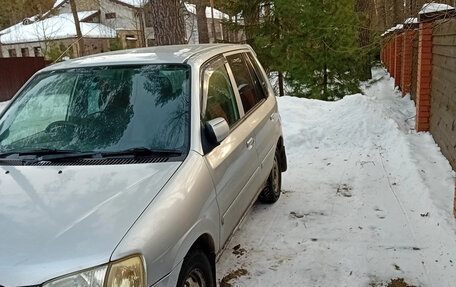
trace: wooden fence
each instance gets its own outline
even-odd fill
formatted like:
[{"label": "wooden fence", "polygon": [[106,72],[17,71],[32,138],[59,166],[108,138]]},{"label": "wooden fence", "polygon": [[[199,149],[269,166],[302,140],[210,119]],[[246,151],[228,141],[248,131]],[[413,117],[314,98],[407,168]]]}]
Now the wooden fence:
[{"label": "wooden fence", "polygon": [[438,21],[433,29],[432,66],[431,99],[430,130],[434,138],[439,145],[443,153],[448,159],[454,170],[456,170],[456,18]]},{"label": "wooden fence", "polygon": [[18,57],[14,58],[0,58],[0,101],[6,101],[11,99],[14,95],[26,82],[32,75],[41,69],[45,67],[47,63],[43,57]]}]

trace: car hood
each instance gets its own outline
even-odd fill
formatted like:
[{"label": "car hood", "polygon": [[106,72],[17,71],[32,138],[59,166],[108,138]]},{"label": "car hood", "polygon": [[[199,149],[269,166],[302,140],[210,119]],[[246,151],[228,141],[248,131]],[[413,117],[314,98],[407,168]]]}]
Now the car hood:
[{"label": "car hood", "polygon": [[165,162],[163,163],[122,165],[46,167],[28,166],[0,166],[0,286],[24,286],[40,284],[55,277],[108,262],[114,249],[141,213],[155,197],[179,166],[181,162]]}]

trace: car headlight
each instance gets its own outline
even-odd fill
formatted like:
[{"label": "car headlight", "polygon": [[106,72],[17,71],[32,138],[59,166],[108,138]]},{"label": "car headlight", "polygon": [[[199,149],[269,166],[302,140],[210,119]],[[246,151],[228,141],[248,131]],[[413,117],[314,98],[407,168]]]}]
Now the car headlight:
[{"label": "car headlight", "polygon": [[142,258],[138,256],[128,258],[113,262],[109,264],[82,271],[65,276],[46,282],[42,287],[144,287],[146,279],[145,276],[145,272]]}]

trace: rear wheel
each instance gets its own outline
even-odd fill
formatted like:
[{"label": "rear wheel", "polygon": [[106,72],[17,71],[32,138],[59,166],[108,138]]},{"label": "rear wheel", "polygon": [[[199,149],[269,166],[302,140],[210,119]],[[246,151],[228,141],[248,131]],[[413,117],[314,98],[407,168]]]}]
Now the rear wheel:
[{"label": "rear wheel", "polygon": [[184,260],[179,276],[177,287],[215,287],[214,281],[214,273],[213,275],[211,264],[206,254],[202,251],[198,249],[194,249],[196,250],[191,250]]},{"label": "rear wheel", "polygon": [[267,180],[267,186],[264,188],[259,197],[259,200],[264,203],[275,203],[279,199],[281,192],[281,174],[280,167],[278,159],[279,159],[279,152],[276,150],[274,158],[273,166],[271,170],[270,174]]}]

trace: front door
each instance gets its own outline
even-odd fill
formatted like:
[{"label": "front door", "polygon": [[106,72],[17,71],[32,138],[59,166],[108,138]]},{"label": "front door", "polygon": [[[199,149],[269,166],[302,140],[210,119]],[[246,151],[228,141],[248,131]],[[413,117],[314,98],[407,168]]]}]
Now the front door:
[{"label": "front door", "polygon": [[205,106],[203,114],[203,122],[220,117],[225,118],[231,129],[229,136],[205,155],[206,160],[211,171],[215,185],[220,213],[221,226],[220,233],[221,244],[224,244],[237,225],[249,206],[258,187],[259,162],[255,146],[255,126],[242,120],[244,112],[239,100],[239,95],[232,85],[233,80],[228,68],[225,58],[219,58],[205,67],[204,72],[204,92]]}]

